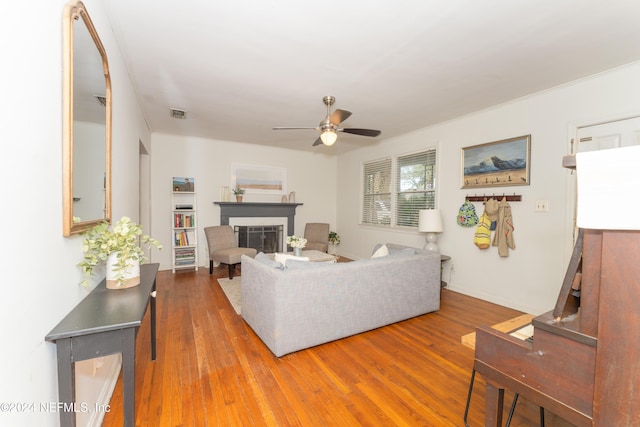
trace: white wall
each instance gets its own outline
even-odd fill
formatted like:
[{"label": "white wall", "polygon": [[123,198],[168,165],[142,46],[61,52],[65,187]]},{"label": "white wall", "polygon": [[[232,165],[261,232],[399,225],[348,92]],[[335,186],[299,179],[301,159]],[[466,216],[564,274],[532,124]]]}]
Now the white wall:
[{"label": "white wall", "polygon": [[[171,269],[171,241],[172,237],[171,188],[172,176],[195,177],[198,215],[199,265],[208,266],[207,248],[203,227],[220,224],[220,208],[212,203],[220,200],[220,190],[222,186],[231,186],[231,167],[233,163],[286,168],[287,172],[287,192],[296,191],[296,203],[304,203],[296,208],[295,233],[301,235],[307,222],[326,222],[335,227],[336,218],[337,161],[335,157],[318,152],[312,153],[286,149],[278,149],[255,145],[191,137],[183,137],[153,133],[151,163],[152,236],[161,241],[164,247],[163,251],[152,251],[153,260],[160,263],[160,269]],[[282,196],[245,194],[244,202],[280,201]]]},{"label": "white wall", "polygon": [[[80,286],[81,272],[76,265],[82,258],[81,237],[63,238],[62,233],[62,23],[64,0],[34,0],[27,5],[17,2],[4,3],[0,21],[0,42],[6,63],[0,81],[1,104],[0,139],[4,150],[0,160],[0,173],[4,182],[3,207],[0,211],[4,243],[0,263],[2,295],[0,302],[0,325],[4,342],[0,357],[0,402],[45,403],[58,401],[55,345],[44,341],[45,336],[89,291]],[[114,41],[100,0],[84,0],[106,48],[111,68],[114,97],[114,157],[113,214],[137,217],[138,138],[149,140],[126,72]],[[0,426],[58,426],[58,414],[39,411],[13,412],[0,411]]]},{"label": "white wall", "polygon": [[[569,241],[570,227],[567,217],[573,203],[567,195],[569,171],[561,167],[562,156],[568,153],[571,129],[577,125],[640,113],[640,62],[630,65],[428,128],[341,156],[338,163],[338,178],[341,185],[338,196],[338,225],[342,239],[341,252],[354,257],[368,256],[372,245],[380,241],[418,245],[424,245],[424,237],[416,232],[401,232],[358,225],[361,193],[361,161],[394,155],[437,144],[439,150],[438,193],[438,207],[443,211],[445,228],[438,240],[441,252],[453,256],[444,275],[451,289],[535,314],[550,310],[555,303],[566,269],[572,247]],[[532,134],[531,161],[531,185],[468,190],[460,189],[460,149],[464,147],[527,134]],[[493,193],[521,194],[524,201],[511,203],[514,218],[516,247],[507,258],[499,258],[496,248],[480,251],[473,243],[474,230],[456,225],[456,214],[466,195]],[[549,200],[549,213],[534,213],[535,200]],[[475,208],[482,213],[482,204],[478,203]]]}]

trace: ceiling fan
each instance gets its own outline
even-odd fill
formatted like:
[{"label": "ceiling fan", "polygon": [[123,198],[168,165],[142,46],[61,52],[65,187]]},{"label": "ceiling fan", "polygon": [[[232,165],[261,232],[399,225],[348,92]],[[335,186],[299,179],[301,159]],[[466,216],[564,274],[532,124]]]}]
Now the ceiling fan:
[{"label": "ceiling fan", "polygon": [[329,146],[333,145],[337,138],[337,132],[342,132],[371,137],[375,137],[380,135],[382,131],[378,130],[355,128],[342,128],[338,125],[351,116],[351,112],[344,110],[336,109],[332,114],[330,110],[335,101],[335,97],[331,96],[326,96],[322,99],[327,108],[327,117],[315,127],[273,127],[274,130],[314,129],[321,132],[321,134],[312,145],[314,146],[322,144]]}]

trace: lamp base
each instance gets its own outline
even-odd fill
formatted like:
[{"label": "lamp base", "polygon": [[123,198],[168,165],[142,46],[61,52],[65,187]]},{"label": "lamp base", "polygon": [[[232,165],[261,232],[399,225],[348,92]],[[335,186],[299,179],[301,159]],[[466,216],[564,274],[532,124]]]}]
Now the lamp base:
[{"label": "lamp base", "polygon": [[437,242],[437,237],[435,233],[427,233],[426,238],[426,242],[427,242],[424,247],[425,250],[428,250],[433,252],[440,253],[439,248],[436,242]]}]

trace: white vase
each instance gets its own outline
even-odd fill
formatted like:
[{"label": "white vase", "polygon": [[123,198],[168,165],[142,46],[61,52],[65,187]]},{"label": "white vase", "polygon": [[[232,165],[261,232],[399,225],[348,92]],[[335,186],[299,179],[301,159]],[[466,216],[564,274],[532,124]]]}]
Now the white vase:
[{"label": "white vase", "polygon": [[329,243],[327,253],[331,255],[336,255],[337,253],[337,249],[338,245],[333,243]]},{"label": "white vase", "polygon": [[[123,271],[116,271],[115,267],[118,261],[117,257],[119,252],[114,252],[109,255],[106,265],[106,287],[109,289],[124,289],[136,286],[140,284],[140,269],[139,260],[128,260],[127,264]],[[117,279],[120,275],[122,278],[122,283]]]},{"label": "white vase", "polygon": [[302,257],[302,248],[298,247],[294,247],[293,250],[294,256],[300,257],[301,255]]},{"label": "white vase", "polygon": [[230,197],[231,191],[229,187],[228,186],[225,186],[221,187],[221,201],[225,202],[229,202],[231,198]]}]

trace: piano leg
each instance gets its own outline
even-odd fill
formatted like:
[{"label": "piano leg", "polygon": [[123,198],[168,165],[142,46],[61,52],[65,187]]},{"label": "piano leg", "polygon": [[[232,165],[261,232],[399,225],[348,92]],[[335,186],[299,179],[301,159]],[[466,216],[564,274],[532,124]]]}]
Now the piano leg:
[{"label": "piano leg", "polygon": [[504,389],[495,386],[487,382],[486,387],[486,395],[485,418],[485,427],[502,427],[502,420],[504,397]]},{"label": "piano leg", "polygon": [[475,368],[472,371],[469,388],[467,400],[463,419],[465,427],[470,427],[470,426],[467,421],[471,398],[473,389],[476,371]]},{"label": "piano leg", "polygon": [[[465,427],[470,427],[467,420],[469,411],[471,398],[474,385],[476,371],[475,368],[472,371],[469,388],[465,409],[463,419]],[[519,395],[518,393],[515,393],[514,396],[505,427],[509,427],[515,410]],[[544,427],[544,417],[543,408],[539,408],[541,409],[541,427]]]},{"label": "piano leg", "polygon": [[512,404],[510,409],[505,427],[509,427],[514,414],[516,405],[518,400],[519,395],[520,394],[516,393],[514,395]]}]

